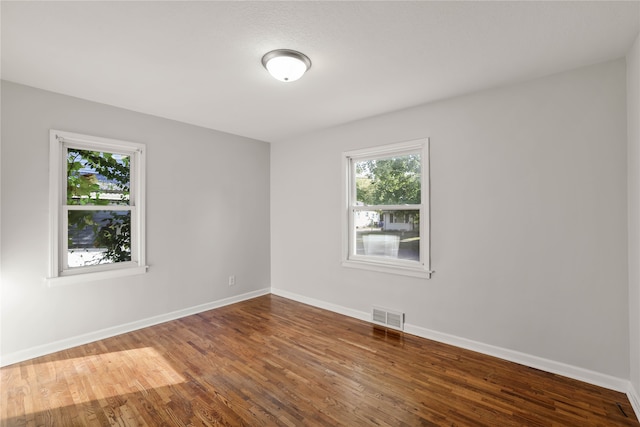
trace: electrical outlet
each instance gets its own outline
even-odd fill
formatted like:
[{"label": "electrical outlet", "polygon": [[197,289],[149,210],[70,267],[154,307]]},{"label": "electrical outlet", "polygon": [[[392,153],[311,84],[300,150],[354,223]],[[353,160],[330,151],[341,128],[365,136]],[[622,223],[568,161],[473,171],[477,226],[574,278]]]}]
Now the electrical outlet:
[{"label": "electrical outlet", "polygon": [[228,285],[231,286],[235,285],[236,281],[236,279],[235,275],[230,275],[228,279]]}]

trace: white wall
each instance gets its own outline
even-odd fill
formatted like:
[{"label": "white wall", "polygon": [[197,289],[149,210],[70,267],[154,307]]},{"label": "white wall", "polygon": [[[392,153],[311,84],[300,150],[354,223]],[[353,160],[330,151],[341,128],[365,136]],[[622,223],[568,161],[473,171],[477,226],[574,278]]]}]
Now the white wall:
[{"label": "white wall", "polygon": [[[272,289],[356,313],[369,313],[374,305],[406,312],[406,322],[414,329],[435,331],[625,380],[629,378],[627,254],[627,199],[625,61],[618,60],[510,87],[499,88],[375,117],[271,145]],[[341,267],[341,155],[342,151],[420,138],[431,138],[432,267],[436,272],[431,281]]]},{"label": "white wall", "polygon": [[640,392],[640,34],[627,56],[627,98],[628,160],[628,230],[629,288],[630,354],[630,379],[634,390],[635,406],[636,411],[640,410],[640,401],[637,400]]},{"label": "white wall", "polygon": [[[2,82],[2,205],[1,256],[2,264],[1,351],[6,363],[51,347],[52,343],[73,343],[74,337],[82,337],[169,313],[270,288],[269,221],[269,144],[261,142],[10,83]],[[49,288],[43,280],[47,274],[48,234],[48,133],[50,128],[98,136],[147,143],[147,260],[150,270],[146,275]],[[237,276],[236,286],[229,287],[227,277],[232,274]]]}]

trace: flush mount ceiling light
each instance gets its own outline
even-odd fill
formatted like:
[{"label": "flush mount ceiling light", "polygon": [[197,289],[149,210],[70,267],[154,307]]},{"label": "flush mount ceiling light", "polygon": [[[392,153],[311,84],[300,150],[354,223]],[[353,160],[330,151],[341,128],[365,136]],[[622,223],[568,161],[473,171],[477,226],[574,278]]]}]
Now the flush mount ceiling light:
[{"label": "flush mount ceiling light", "polygon": [[291,82],[299,79],[311,66],[311,61],[307,56],[297,51],[286,49],[278,49],[269,52],[263,56],[262,61],[263,66],[267,69],[272,76],[278,80],[285,82]]}]

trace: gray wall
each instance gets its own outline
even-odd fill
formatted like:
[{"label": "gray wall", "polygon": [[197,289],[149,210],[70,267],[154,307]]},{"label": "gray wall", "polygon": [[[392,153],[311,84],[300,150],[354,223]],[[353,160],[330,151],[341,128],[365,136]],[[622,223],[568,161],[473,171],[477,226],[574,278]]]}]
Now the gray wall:
[{"label": "gray wall", "polygon": [[[269,144],[261,142],[10,83],[2,82],[2,217],[1,244],[2,276],[1,349],[3,356],[21,354],[34,348],[180,310],[270,288],[269,223]],[[98,136],[147,143],[147,261],[150,271],[145,275],[48,288],[44,280],[47,274],[49,219],[48,191],[49,128]],[[228,287],[228,277],[231,273],[237,275],[237,285]]]},{"label": "gray wall", "polygon": [[[523,353],[622,379],[629,379],[627,248],[627,150],[625,61],[618,60],[509,87],[499,88],[375,117],[271,145],[272,289],[361,313],[369,313],[374,305],[405,312],[408,325]],[[436,272],[431,281],[344,268],[340,265],[341,232],[341,155],[342,151],[420,138],[431,138],[432,267]]]}]

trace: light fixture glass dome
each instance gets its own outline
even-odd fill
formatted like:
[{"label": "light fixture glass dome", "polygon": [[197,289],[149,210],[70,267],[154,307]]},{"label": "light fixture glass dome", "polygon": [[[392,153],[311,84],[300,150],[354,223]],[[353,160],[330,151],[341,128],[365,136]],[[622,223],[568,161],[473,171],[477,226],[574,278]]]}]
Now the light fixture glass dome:
[{"label": "light fixture glass dome", "polygon": [[269,52],[263,56],[262,61],[263,66],[267,69],[272,76],[278,80],[285,82],[291,82],[299,79],[311,66],[311,61],[307,56],[297,51],[285,49],[277,49]]}]

